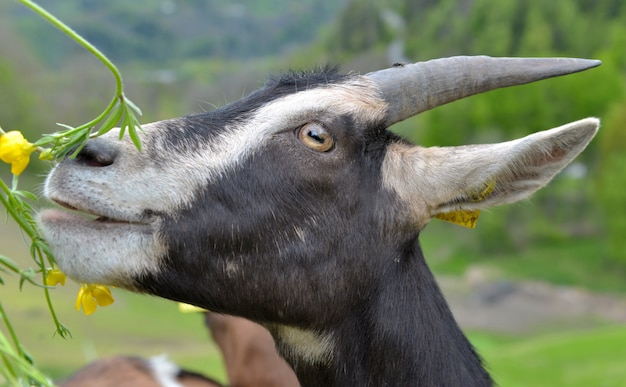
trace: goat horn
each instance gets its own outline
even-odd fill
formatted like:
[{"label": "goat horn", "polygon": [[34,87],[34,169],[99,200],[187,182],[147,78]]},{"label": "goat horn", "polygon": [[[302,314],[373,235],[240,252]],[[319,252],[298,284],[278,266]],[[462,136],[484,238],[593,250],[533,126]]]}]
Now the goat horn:
[{"label": "goat horn", "polygon": [[484,56],[460,56],[396,66],[364,75],[377,85],[388,104],[387,121],[388,126],[435,107],[472,95],[503,87],[525,84],[535,81],[581,71],[601,65],[601,61],[597,60],[566,58],[495,58]]}]

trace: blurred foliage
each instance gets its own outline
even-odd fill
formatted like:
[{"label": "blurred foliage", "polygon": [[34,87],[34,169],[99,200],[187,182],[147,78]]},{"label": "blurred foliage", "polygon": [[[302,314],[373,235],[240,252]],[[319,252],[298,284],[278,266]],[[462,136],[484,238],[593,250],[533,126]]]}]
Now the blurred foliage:
[{"label": "blurred foliage", "polygon": [[[9,130],[20,127],[33,129],[41,125],[43,117],[33,114],[33,109],[36,103],[36,98],[32,90],[36,87],[30,75],[41,70],[41,66],[32,55],[17,32],[5,23],[0,23],[0,61],[0,115],[3,127]],[[3,50],[6,46],[7,51]]]},{"label": "blurred foliage", "polygon": [[391,40],[391,31],[383,19],[383,8],[376,2],[365,0],[353,0],[345,10],[339,14],[335,23],[331,34],[332,38],[327,40],[326,45],[332,55],[344,57],[350,53],[359,53],[387,43]]},{"label": "blurred foliage", "polygon": [[483,139],[495,130],[506,138],[544,129],[546,124],[560,124],[584,117],[603,114],[611,103],[623,97],[626,64],[626,3],[614,0],[602,0],[591,2],[584,0],[558,0],[547,2],[506,0],[495,2],[486,0],[464,1],[446,0],[434,2],[406,0],[403,6],[406,15],[415,15],[407,20],[406,54],[409,58],[426,59],[451,55],[532,56],[567,56],[603,59],[603,67],[585,73],[510,89],[496,91],[466,99],[423,115],[419,125],[429,129],[416,139],[426,145],[457,145]]},{"label": "blurred foliage", "polygon": [[[94,0],[74,0],[70,1],[40,0],[41,5],[64,20],[81,35],[91,42],[118,64],[134,61],[170,64],[181,58],[194,58],[212,56],[227,58],[245,58],[279,54],[291,45],[307,43],[315,39],[320,23],[327,22],[340,8],[343,1],[329,0],[306,0],[291,2],[276,0],[248,0],[244,2],[235,2],[227,0],[162,0],[158,1]],[[61,66],[67,56],[79,52],[79,48],[51,31],[49,26],[27,17],[27,12],[18,6],[7,7],[8,16],[20,18],[19,31],[31,41],[33,48],[42,60]]]},{"label": "blurred foliage", "polygon": [[[399,8],[406,21],[406,57],[420,60],[451,55],[534,56],[564,56],[598,58],[604,62],[601,67],[588,72],[510,89],[498,90],[463,100],[428,112],[415,119],[412,126],[400,126],[399,133],[423,145],[456,145],[469,143],[503,141],[588,116],[598,116],[604,120],[600,142],[596,141],[580,156],[574,166],[558,176],[548,189],[538,192],[531,202],[507,207],[482,215],[477,230],[478,238],[473,239],[472,248],[487,254],[503,251],[522,251],[531,243],[567,244],[572,237],[592,237],[609,242],[608,255],[599,255],[600,259],[626,264],[626,189],[626,103],[624,90],[626,85],[626,3],[619,0],[557,0],[548,2],[504,0],[496,2],[485,0],[463,1],[402,0]],[[596,193],[585,172],[599,176]],[[598,214],[598,206],[604,209],[603,215]]]},{"label": "blurred foliage", "polygon": [[614,105],[607,115],[600,136],[600,169],[596,180],[597,198],[604,211],[606,232],[605,237],[610,258],[621,265],[626,266],[626,214],[624,210],[626,206],[626,100]]}]

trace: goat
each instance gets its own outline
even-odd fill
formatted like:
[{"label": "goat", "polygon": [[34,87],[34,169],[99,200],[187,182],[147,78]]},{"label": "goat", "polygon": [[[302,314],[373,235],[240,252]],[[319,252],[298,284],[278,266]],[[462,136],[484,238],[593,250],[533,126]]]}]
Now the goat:
[{"label": "goat", "polygon": [[343,75],[330,68],[311,73],[293,73],[270,80],[263,88],[238,101],[215,110],[146,125],[142,135],[143,151],[138,153],[131,142],[113,133],[89,141],[76,157],[63,160],[48,175],[43,192],[48,199],[79,214],[53,208],[40,212],[39,224],[62,270],[75,280],[86,283],[102,283],[196,305],[216,312],[240,316],[263,324],[273,336],[280,354],[288,361],[303,386],[363,386],[406,385],[485,386],[493,383],[480,358],[456,323],[424,259],[418,237],[431,218],[451,213],[460,214],[523,199],[545,185],[584,149],[598,130],[600,120],[589,118],[507,142],[495,144],[424,148],[410,144],[387,130],[392,124],[457,99],[491,90],[585,70],[599,65],[600,61],[562,58],[493,58],[480,56],[447,58],[394,67],[362,75]]},{"label": "goat", "polygon": [[[297,378],[290,367],[277,353],[274,342],[269,332],[261,326],[243,318],[206,312],[204,316],[205,324],[222,353],[230,387],[295,387],[299,386]],[[221,387],[218,382],[197,373],[182,369],[162,356],[147,359],[128,356],[117,356],[97,360],[80,369],[67,379],[59,383],[59,387],[179,387]]]},{"label": "goat", "polygon": [[274,340],[267,330],[258,324],[242,318],[208,312],[205,316],[205,322],[215,342],[221,350],[230,386],[235,387],[295,387],[299,386],[297,378],[287,363],[276,352]]},{"label": "goat", "polygon": [[162,356],[149,359],[135,357],[117,356],[118,357],[107,358],[95,361],[78,371],[66,380],[58,384],[59,387],[222,387],[219,383],[202,375],[181,369]]}]

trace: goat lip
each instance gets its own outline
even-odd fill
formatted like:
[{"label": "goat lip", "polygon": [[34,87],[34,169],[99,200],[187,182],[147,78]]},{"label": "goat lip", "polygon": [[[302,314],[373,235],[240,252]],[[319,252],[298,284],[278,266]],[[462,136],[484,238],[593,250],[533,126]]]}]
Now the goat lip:
[{"label": "goat lip", "polygon": [[84,215],[87,215],[96,217],[100,216],[100,215],[86,209],[70,204],[67,202],[60,200],[56,198],[51,198],[51,201],[57,204],[65,209]]},{"label": "goat lip", "polygon": [[[75,219],[79,218],[85,220],[102,224],[108,224],[112,225],[116,224],[120,225],[125,224],[129,225],[130,224],[145,225],[147,222],[136,221],[103,215],[103,214],[92,210],[70,204],[64,201],[59,200],[55,198],[51,200],[63,208],[62,210],[56,210],[56,212],[64,213],[66,215]],[[71,210],[69,211],[64,210],[64,209]]]},{"label": "goat lip", "polygon": [[139,222],[134,222],[123,220],[110,218],[105,216],[101,216],[93,220],[98,223],[115,224],[143,224]]},{"label": "goat lip", "polygon": [[78,208],[75,207],[66,202],[56,199],[51,199],[53,202],[61,206],[62,207],[72,210],[79,211]]},{"label": "goat lip", "polygon": [[73,230],[85,229],[101,230],[101,231],[117,229],[130,231],[133,230],[139,231],[141,229],[149,228],[150,224],[146,222],[134,222],[126,220],[116,219],[103,216],[96,217],[91,214],[83,212],[69,211],[63,209],[50,208],[40,211],[39,218],[41,222],[52,227],[60,227]]}]

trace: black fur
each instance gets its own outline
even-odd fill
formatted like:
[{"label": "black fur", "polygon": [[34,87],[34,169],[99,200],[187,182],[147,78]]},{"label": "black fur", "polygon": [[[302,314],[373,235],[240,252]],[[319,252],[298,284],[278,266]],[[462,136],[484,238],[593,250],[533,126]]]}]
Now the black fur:
[{"label": "black fur", "polygon": [[[231,171],[216,184],[207,184],[196,196],[195,200],[176,214],[163,214],[160,233],[168,248],[160,274],[146,274],[136,279],[138,287],[152,294],[205,307],[213,311],[242,316],[272,327],[282,324],[331,335],[334,344],[331,364],[308,364],[296,357],[288,358],[303,385],[372,386],[483,386],[492,384],[477,355],[456,324],[436,283],[424,260],[418,241],[419,231],[396,223],[402,209],[394,195],[381,186],[381,167],[388,145],[399,140],[378,123],[358,124],[357,117],[328,115],[316,118],[335,138],[337,146],[329,153],[318,153],[304,147],[297,139],[294,128],[276,135],[268,145]],[[187,117],[176,121],[176,130],[169,131],[165,139],[172,147],[209,141],[229,123],[247,119],[261,106],[287,94],[345,80],[332,69],[312,74],[295,74],[271,80],[265,87],[242,100],[212,112]],[[273,329],[279,348],[289,345]]]}]

